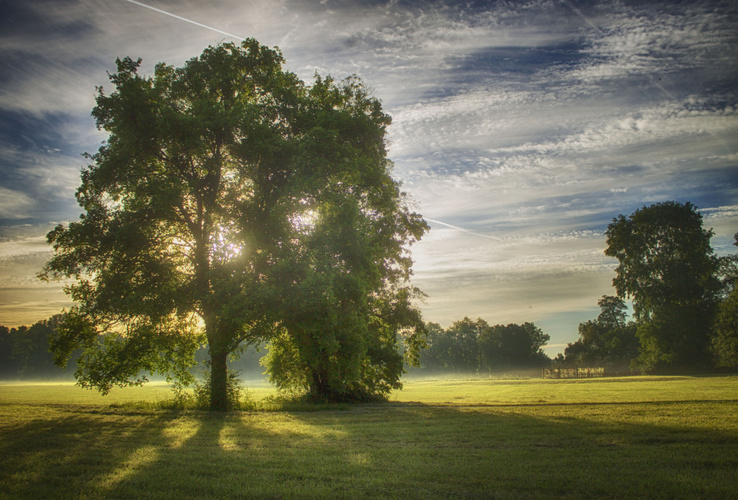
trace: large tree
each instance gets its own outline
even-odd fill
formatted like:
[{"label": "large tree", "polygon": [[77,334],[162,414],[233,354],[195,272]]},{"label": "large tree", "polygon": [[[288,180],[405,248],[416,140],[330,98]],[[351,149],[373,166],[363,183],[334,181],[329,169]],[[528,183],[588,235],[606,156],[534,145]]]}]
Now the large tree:
[{"label": "large tree", "polygon": [[645,370],[701,370],[711,365],[709,345],[719,286],[716,275],[718,262],[710,245],[712,231],[703,229],[702,218],[692,203],[663,202],[641,208],[628,217],[621,215],[614,219],[606,231],[607,243],[606,255],[617,258],[619,262],[613,282],[619,296],[632,298],[641,349],[638,362]]},{"label": "large tree", "polygon": [[[211,408],[227,409],[227,356],[251,341],[288,338],[297,350],[300,363],[319,375],[332,358],[344,356],[370,367],[348,374],[360,378],[381,359],[371,353],[396,347],[394,333],[405,326],[420,331],[419,315],[409,303],[413,290],[406,285],[412,263],[406,249],[428,229],[421,217],[409,211],[387,160],[384,135],[390,119],[357,79],[318,78],[310,87],[282,68],[282,54],[251,39],[239,46],[228,44],[211,47],[179,68],[159,63],[152,78],[138,75],[140,60],[118,59],[118,71],[109,77],[116,90],[108,96],[100,87],[93,115],[109,137],[83,172],[77,198],[84,211],[79,221],[55,228],[47,237],[56,252],[41,275],[45,278],[74,278],[66,290],[77,304],[67,313],[52,344],[58,362],[63,364],[74,348],[84,348],[77,373],[80,383],[107,391],[113,386],[143,383],[142,370],[187,380],[195,349],[206,342],[210,353]],[[393,373],[380,372],[372,381],[388,376],[394,384]],[[340,336],[374,339],[342,342]]]}]

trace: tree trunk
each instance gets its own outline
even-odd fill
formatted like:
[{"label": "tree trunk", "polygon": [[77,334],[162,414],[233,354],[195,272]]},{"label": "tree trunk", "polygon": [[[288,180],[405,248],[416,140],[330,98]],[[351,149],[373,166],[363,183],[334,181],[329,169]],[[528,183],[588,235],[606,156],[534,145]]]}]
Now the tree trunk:
[{"label": "tree trunk", "polygon": [[210,349],[211,357],[210,402],[210,409],[214,411],[227,411],[229,408],[228,394],[227,365],[227,351],[215,348],[211,344]]},{"label": "tree trunk", "polygon": [[320,402],[337,400],[337,395],[330,383],[330,380],[328,375],[328,371],[325,366],[321,364],[319,367],[315,368],[312,374],[312,383],[310,387],[310,394],[313,399]]}]

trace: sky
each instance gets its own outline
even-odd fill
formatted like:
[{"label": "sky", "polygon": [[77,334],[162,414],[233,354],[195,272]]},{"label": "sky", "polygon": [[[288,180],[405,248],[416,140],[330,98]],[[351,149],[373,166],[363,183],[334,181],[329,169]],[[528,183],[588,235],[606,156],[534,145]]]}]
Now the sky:
[{"label": "sky", "polygon": [[182,0],[0,0],[0,325],[32,324],[70,306],[60,283],[42,283],[35,276],[51,254],[44,235],[57,224],[77,219],[81,211],[74,198],[86,152],[94,152],[106,138],[90,117],[97,86],[110,89],[107,73],[115,71],[115,58],[143,58],[140,73],[151,75],[158,61],[180,66],[210,45],[251,37],[284,53],[287,68],[309,84],[316,73],[341,78],[356,74],[369,86],[394,120],[388,132],[389,156],[394,163],[393,174],[432,229],[412,250],[415,262],[413,283],[428,296],[420,306],[425,319],[446,327],[466,316],[496,324],[533,322],[552,337],[547,352],[551,357],[578,338],[577,324],[597,316],[600,296],[616,294],[611,284],[617,261],[605,256],[605,230],[614,217],[660,201],[693,202],[715,233],[711,244],[719,256],[734,252],[733,236],[738,230],[738,5],[733,1],[593,1],[563,0],[497,1]]}]

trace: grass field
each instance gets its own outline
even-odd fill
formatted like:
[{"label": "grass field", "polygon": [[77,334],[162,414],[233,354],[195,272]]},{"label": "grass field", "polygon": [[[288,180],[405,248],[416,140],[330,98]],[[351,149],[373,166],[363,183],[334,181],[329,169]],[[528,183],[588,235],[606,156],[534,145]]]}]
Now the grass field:
[{"label": "grass field", "polygon": [[270,399],[274,389],[261,385],[249,389],[256,405],[276,410],[219,414],[191,411],[166,411],[134,401],[161,401],[170,396],[165,385],[115,391],[106,398],[68,384],[0,385],[0,498],[84,498],[383,497],[412,498],[447,497],[514,498],[738,498],[738,377],[734,376],[566,380],[412,379],[385,404],[341,406],[315,411],[280,410]]}]

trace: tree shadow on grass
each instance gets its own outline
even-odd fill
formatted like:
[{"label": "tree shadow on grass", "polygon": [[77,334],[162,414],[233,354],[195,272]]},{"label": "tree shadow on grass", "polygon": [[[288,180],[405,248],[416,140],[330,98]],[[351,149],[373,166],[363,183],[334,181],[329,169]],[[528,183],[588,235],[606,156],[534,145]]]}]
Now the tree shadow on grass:
[{"label": "tree shadow on grass", "polygon": [[[0,446],[3,490],[12,497],[205,498],[268,497],[383,497],[422,498],[444,496],[520,498],[551,497],[734,497],[738,492],[738,433],[734,425],[716,431],[709,422],[696,425],[688,421],[695,410],[686,403],[662,403],[646,405],[587,405],[574,408],[548,406],[463,408],[388,403],[384,405],[358,405],[346,411],[251,413],[158,413],[104,412],[60,410],[4,429]],[[734,402],[701,404],[698,414],[734,415],[738,407]]]},{"label": "tree shadow on grass", "polygon": [[0,433],[0,481],[6,494],[12,497],[34,498],[68,496],[76,496],[96,491],[101,483],[122,472],[121,466],[135,454],[143,451],[145,446],[161,446],[159,437],[170,421],[165,415],[124,415],[100,412],[98,408],[66,406],[50,406],[45,407],[22,407],[20,417],[14,421],[7,417]]}]

